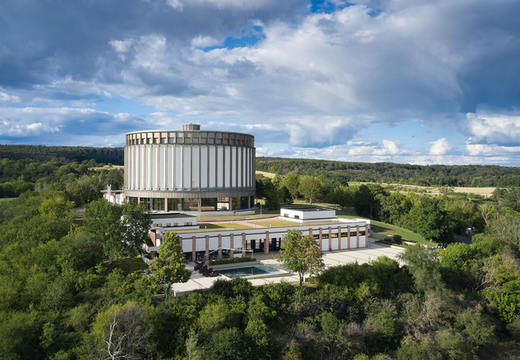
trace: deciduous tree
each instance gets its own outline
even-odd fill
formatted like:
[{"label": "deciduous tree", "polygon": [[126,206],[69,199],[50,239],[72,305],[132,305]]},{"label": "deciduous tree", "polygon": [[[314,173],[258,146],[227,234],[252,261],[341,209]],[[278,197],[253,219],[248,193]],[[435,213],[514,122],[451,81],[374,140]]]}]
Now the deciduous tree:
[{"label": "deciduous tree", "polygon": [[167,232],[163,235],[159,249],[159,255],[150,266],[150,270],[155,281],[162,286],[165,286],[166,296],[169,295],[172,283],[179,282],[185,282],[190,278],[191,272],[185,268],[183,252],[180,243],[180,239],[174,232]]},{"label": "deciduous tree", "polygon": [[284,236],[279,257],[282,263],[289,269],[298,273],[300,287],[304,281],[304,277],[306,273],[316,274],[323,269],[324,265],[322,258],[322,252],[312,236],[302,236],[301,232],[296,230],[289,230],[289,232]]}]

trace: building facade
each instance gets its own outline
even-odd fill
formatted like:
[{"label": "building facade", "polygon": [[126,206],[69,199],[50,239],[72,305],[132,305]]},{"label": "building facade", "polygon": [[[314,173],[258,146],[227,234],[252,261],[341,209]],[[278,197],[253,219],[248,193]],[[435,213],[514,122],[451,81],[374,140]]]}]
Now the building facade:
[{"label": "building facade", "polygon": [[[312,235],[322,251],[334,251],[367,247],[370,228],[370,220],[360,219],[347,219],[337,218],[333,209],[329,209],[313,207],[298,209],[301,217],[307,220],[314,220],[307,223],[280,225],[276,222],[274,227],[263,225],[257,225],[253,222],[249,224],[252,228],[244,228],[216,230],[206,229],[203,224],[197,224],[197,229],[179,228],[173,228],[169,226],[156,227],[151,230],[152,246],[148,246],[147,250],[152,253],[157,252],[162,236],[167,232],[173,231],[179,236],[182,248],[187,261],[218,259],[239,256],[253,255],[257,253],[269,254],[271,252],[280,250],[283,239],[291,229],[299,231],[304,235]],[[282,218],[289,209],[283,208],[280,212]],[[327,218],[322,217],[326,214]]]},{"label": "building facade", "polygon": [[185,124],[183,130],[175,131],[163,130],[130,132],[126,134],[126,143],[124,151],[124,192],[127,200],[146,204],[149,210],[156,211],[187,210],[231,210],[239,208],[249,208],[253,205],[255,190],[255,156],[254,137],[248,134],[214,131],[200,131],[200,125]]}]

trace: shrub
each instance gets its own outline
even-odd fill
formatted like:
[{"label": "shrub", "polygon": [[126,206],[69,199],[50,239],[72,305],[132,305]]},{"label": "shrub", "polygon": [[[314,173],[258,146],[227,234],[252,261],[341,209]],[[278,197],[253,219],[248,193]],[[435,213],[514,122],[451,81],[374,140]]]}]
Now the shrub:
[{"label": "shrub", "polygon": [[392,236],[392,242],[396,244],[402,244],[402,237],[403,236],[396,234]]}]

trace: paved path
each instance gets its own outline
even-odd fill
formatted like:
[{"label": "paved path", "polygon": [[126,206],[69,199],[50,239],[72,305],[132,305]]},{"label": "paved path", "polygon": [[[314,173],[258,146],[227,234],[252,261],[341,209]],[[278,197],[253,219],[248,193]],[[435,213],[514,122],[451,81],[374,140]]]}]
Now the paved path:
[{"label": "paved path", "polygon": [[[390,246],[377,244],[371,241],[368,248],[354,249],[330,252],[325,252],[323,258],[326,268],[356,262],[360,264],[371,262],[381,256],[386,256],[397,261],[402,265],[401,261],[397,259],[397,256],[404,251],[404,248]],[[221,275],[217,277],[204,277],[198,272],[193,272],[189,281],[185,283],[176,283],[172,285],[172,289],[177,296],[181,296],[190,292],[197,290],[209,289],[217,279],[229,279]],[[269,278],[250,279],[249,281],[255,286],[259,286],[271,283],[278,283],[283,281],[294,282],[299,282],[298,275],[294,275]],[[281,264],[276,259],[273,255],[258,257],[260,263],[273,268],[280,268]]]}]

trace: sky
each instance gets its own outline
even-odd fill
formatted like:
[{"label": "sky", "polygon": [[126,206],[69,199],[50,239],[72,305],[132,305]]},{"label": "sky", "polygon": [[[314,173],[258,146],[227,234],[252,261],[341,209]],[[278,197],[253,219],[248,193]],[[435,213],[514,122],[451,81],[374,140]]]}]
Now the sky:
[{"label": "sky", "polygon": [[391,162],[421,164],[494,164],[520,167],[520,0],[358,0],[348,1],[262,0],[1,0],[0,5],[0,144],[123,146],[125,132],[154,129],[180,129],[184,123],[199,123],[202,129],[243,132],[254,134],[257,155],[369,162]]}]

